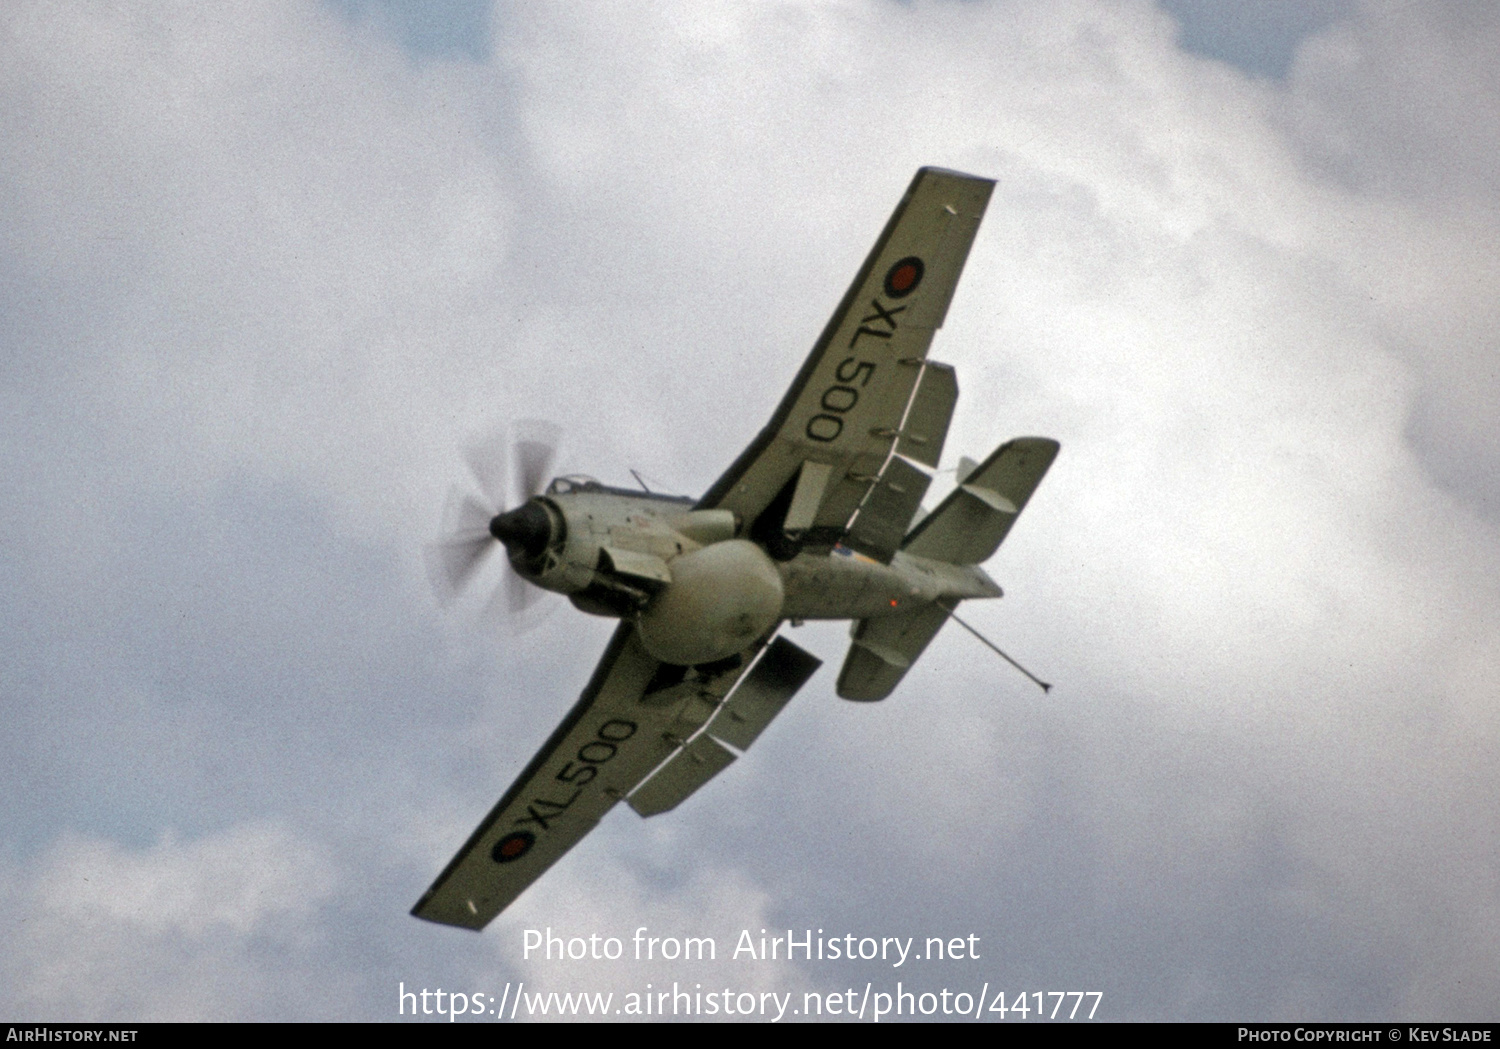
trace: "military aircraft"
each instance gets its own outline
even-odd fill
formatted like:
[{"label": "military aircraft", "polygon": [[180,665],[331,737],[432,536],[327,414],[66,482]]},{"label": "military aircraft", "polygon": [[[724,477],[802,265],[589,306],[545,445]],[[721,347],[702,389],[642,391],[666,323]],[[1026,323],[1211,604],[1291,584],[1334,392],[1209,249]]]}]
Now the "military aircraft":
[{"label": "military aircraft", "polygon": [[[995,552],[1053,461],[1059,443],[1035,436],[1011,439],[981,463],[963,460],[956,488],[934,511],[914,522],[939,460],[958,393],[953,367],[926,359],[928,346],[943,320],[993,187],[992,181],[938,168],[922,168],[913,181],[767,426],[700,500],[611,487],[581,476],[561,476],[511,510],[466,501],[467,527],[436,548],[438,571],[457,587],[467,581],[488,551],[502,545],[522,591],[533,586],[564,594],[583,611],[621,620],[581,698],[411,912],[420,919],[481,930],[623,799],[644,817],[672,810],[749,747],[822,662],[776,632],[784,621],[851,619],[853,639],[837,681],[838,696],[865,702],[888,696],[962,600],[999,597],[1002,591],[979,566]],[[549,453],[535,442],[516,448],[529,488],[540,487]]]}]

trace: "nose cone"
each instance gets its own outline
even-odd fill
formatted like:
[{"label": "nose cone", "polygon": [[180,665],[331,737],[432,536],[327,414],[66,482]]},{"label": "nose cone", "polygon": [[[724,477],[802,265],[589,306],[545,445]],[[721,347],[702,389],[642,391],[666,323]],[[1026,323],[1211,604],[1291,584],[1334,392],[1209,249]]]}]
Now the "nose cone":
[{"label": "nose cone", "polygon": [[516,509],[492,518],[489,529],[492,536],[503,544],[512,557],[529,560],[539,557],[549,545],[552,533],[552,522],[546,510],[536,502],[529,502]]}]

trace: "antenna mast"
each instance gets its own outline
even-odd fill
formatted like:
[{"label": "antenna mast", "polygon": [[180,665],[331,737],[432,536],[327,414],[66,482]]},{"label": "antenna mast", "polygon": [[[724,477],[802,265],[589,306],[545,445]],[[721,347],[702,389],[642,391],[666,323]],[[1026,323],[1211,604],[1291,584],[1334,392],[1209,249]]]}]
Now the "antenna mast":
[{"label": "antenna mast", "polygon": [[973,627],[958,616],[954,610],[950,608],[949,612],[952,619],[1041,688],[1045,693],[1050,692],[1051,684],[1041,680],[1007,654]]}]

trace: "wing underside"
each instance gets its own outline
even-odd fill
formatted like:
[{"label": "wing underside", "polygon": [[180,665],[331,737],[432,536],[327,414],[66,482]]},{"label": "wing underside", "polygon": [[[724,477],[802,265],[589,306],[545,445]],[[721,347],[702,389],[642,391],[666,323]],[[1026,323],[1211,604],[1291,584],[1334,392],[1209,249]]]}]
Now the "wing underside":
[{"label": "wing underside", "polygon": [[[993,187],[993,181],[939,169],[920,170],[767,426],[703,498],[700,508],[730,508],[746,525],[748,533],[780,556],[843,540],[859,508],[887,496],[881,518],[905,513],[913,477],[887,478],[894,453],[933,468],[937,463],[956,391],[951,368],[925,361],[933,333],[941,325]],[[886,527],[866,544],[870,555],[888,561],[911,516]],[[887,484],[901,491],[880,493]]]},{"label": "wing underside", "polygon": [[644,817],[666,812],[678,805],[736,758],[735,751],[745,751],[821,664],[820,660],[779,636],[770,643],[750,671],[721,704],[703,697],[692,705],[702,719],[697,735],[683,740],[682,746],[630,795],[628,804]]},{"label": "wing underside", "polygon": [[[786,640],[759,641],[739,655],[705,667],[677,667],[659,663],[644,650],[632,624],[621,624],[578,703],[413,909],[414,916],[440,923],[480,930],[591,830],[615,803],[642,788],[644,800],[631,802],[644,816],[673,808],[734,758],[719,739],[744,750],[819,663]],[[734,734],[743,724],[754,732]]]}]

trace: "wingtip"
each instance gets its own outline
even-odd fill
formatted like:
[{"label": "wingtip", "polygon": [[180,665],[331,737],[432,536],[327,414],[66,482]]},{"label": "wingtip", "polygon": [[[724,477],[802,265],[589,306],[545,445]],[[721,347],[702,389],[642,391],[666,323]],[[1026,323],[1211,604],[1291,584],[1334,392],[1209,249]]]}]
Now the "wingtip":
[{"label": "wingtip", "polygon": [[938,166],[922,166],[917,173],[918,178],[929,175],[935,175],[966,180],[994,185],[996,180],[989,178]]},{"label": "wingtip", "polygon": [[430,913],[424,913],[424,905],[427,901],[423,899],[409,912],[411,916],[423,921],[448,927],[462,929],[477,933],[482,931],[488,921],[477,925],[434,915]]}]

